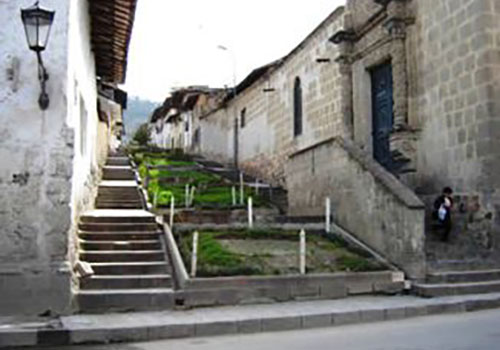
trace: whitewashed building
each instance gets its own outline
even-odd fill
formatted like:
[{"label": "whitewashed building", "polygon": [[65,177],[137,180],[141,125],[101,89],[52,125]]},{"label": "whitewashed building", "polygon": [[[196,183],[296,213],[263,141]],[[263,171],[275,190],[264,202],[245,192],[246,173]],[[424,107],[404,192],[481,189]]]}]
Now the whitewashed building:
[{"label": "whitewashed building", "polygon": [[41,56],[49,78],[44,84],[50,102],[46,109],[42,109],[38,102],[41,86],[38,79],[39,68],[36,52],[29,50],[21,16],[21,8],[32,6],[32,1],[1,0],[0,5],[0,106],[0,165],[0,314],[24,313],[37,314],[49,311],[52,315],[71,312],[75,282],[73,267],[76,258],[76,223],[81,212],[93,207],[97,181],[111,140],[114,148],[119,144],[121,124],[121,112],[127,97],[115,87],[125,79],[126,59],[136,4],[135,0],[120,1],[108,0],[48,0],[40,1],[40,7],[55,11],[48,43]]}]

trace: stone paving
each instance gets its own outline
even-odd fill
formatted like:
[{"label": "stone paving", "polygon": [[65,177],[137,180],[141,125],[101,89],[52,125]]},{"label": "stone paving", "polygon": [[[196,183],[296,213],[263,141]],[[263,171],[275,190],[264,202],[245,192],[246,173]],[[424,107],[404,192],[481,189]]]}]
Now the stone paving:
[{"label": "stone paving", "polygon": [[370,296],[345,299],[253,305],[247,305],[176,311],[122,313],[99,315],[74,315],[51,319],[30,320],[22,319],[0,319],[0,347],[13,346],[59,345],[91,343],[129,342],[229,334],[252,333],[337,326],[341,325],[401,319],[419,316],[476,311],[489,308],[500,308],[500,293],[483,295],[468,295],[426,299],[410,296],[382,297]]}]

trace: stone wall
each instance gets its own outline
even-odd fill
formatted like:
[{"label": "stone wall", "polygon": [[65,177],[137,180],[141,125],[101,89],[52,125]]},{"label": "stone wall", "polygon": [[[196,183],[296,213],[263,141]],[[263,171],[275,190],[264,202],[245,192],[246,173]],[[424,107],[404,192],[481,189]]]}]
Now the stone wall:
[{"label": "stone wall", "polygon": [[[234,162],[234,119],[238,117],[238,164],[244,170],[275,184],[286,185],[284,165],[288,155],[322,140],[343,133],[343,120],[341,112],[341,88],[339,67],[334,61],[337,55],[337,48],[329,43],[328,39],[343,25],[343,7],[336,10],[323,22],[300,44],[276,66],[229,102],[227,106],[212,113],[201,121],[202,154],[215,157],[226,162]],[[301,80],[303,103],[303,133],[294,138],[293,125],[293,101],[294,81],[297,76]],[[242,128],[240,116],[242,109],[246,109],[245,124]],[[329,59],[329,62],[317,62],[318,58]]]},{"label": "stone wall", "polygon": [[287,165],[287,178],[290,186],[293,190],[289,192],[290,215],[324,215],[326,196],[331,199],[332,216],[334,221],[407,273],[410,278],[422,278],[425,272],[424,238],[424,205],[412,192],[381,166],[367,153],[362,151],[351,142],[340,138],[335,138],[293,155]]},{"label": "stone wall", "polygon": [[466,235],[478,236],[477,244],[491,247],[491,254],[482,258],[494,258],[500,246],[500,45],[500,2],[493,0],[438,1],[420,0],[412,3],[416,21],[410,33],[411,42],[416,45],[415,59],[409,67],[412,74],[410,114],[422,131],[417,148],[417,168],[416,191],[423,196],[436,196],[443,186],[450,186],[455,190],[457,203],[455,217],[457,221],[454,236]]},{"label": "stone wall", "polygon": [[500,4],[495,0],[434,1],[430,0],[390,1],[384,8],[372,1],[348,0],[346,7],[345,29],[353,30],[356,35],[344,48],[343,54],[351,75],[352,87],[353,138],[360,148],[372,153],[372,115],[370,69],[386,60],[392,63],[394,92],[394,129],[391,136],[391,152],[405,162],[401,169],[395,171],[401,180],[419,195],[426,203],[430,215],[433,200],[445,185],[455,189],[454,230],[452,237],[459,240],[464,235],[476,237],[466,250],[480,259],[496,259],[495,252],[500,248],[499,187],[500,142],[499,103],[500,89],[498,84],[500,72]]}]

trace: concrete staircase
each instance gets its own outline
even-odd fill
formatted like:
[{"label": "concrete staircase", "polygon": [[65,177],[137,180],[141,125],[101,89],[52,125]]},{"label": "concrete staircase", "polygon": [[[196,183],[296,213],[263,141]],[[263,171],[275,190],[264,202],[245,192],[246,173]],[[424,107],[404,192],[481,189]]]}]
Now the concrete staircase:
[{"label": "concrete staircase", "polygon": [[488,270],[460,271],[453,271],[433,272],[428,274],[425,283],[418,283],[413,286],[415,293],[420,296],[427,297],[434,297],[471,294],[495,293],[500,292],[500,269],[492,269]]},{"label": "concrete staircase", "polygon": [[96,203],[97,209],[82,216],[79,225],[79,236],[80,260],[90,263],[95,275],[80,278],[80,290],[77,296],[79,312],[97,312],[155,310],[173,308],[173,295],[171,271],[161,228],[156,222],[154,215],[142,209],[143,203],[131,166],[126,164],[129,158],[119,157],[110,157],[104,170],[104,178],[99,188]]}]

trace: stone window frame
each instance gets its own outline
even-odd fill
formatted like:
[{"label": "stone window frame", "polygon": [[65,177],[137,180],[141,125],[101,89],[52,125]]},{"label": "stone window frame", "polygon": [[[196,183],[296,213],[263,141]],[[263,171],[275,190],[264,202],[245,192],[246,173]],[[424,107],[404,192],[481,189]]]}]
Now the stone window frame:
[{"label": "stone window frame", "polygon": [[[352,126],[353,135],[357,144],[360,140],[357,125],[360,125],[360,118],[369,120],[368,124],[369,126],[368,130],[365,130],[365,137],[360,138],[365,141],[361,143],[361,147],[372,152],[373,150],[373,110],[371,72],[375,67],[388,62],[392,64],[394,58],[387,46],[390,47],[390,43],[386,43],[375,50],[364,55],[356,60],[353,61],[353,64],[360,63],[363,68],[358,72],[362,74],[358,78],[357,75],[356,69],[352,71],[353,89],[353,94],[358,94],[360,99],[364,101],[363,105],[353,102],[353,116]],[[356,90],[354,82],[357,78],[361,79],[361,89]],[[393,75],[393,86],[394,84],[394,73]],[[393,94],[393,100],[395,97],[393,92]]]}]

